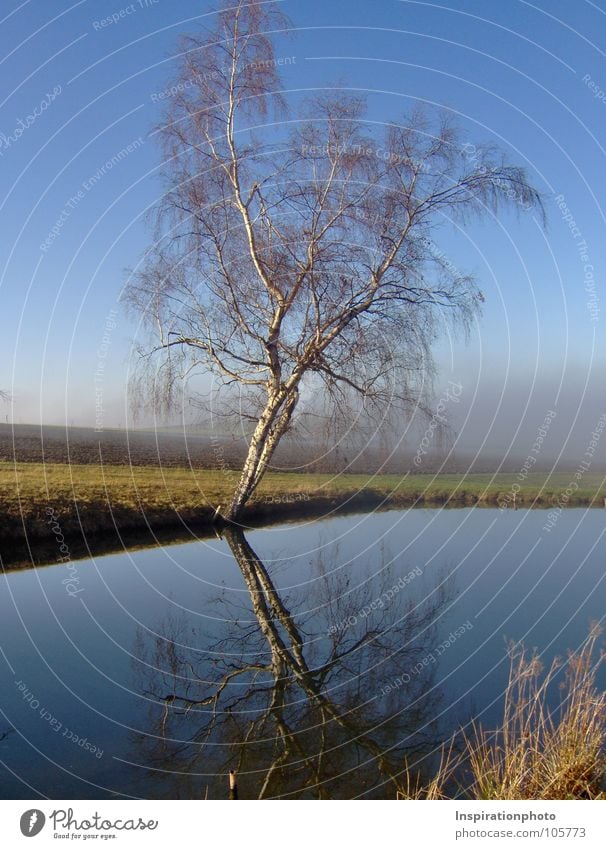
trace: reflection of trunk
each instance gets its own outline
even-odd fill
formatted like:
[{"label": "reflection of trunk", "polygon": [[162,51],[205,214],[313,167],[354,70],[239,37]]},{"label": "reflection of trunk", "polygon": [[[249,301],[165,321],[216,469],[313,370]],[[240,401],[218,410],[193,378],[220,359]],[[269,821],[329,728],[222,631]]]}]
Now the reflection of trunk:
[{"label": "reflection of trunk", "polygon": [[[302,759],[308,763],[307,757],[298,740],[296,731],[288,727],[284,714],[284,693],[289,672],[310,700],[319,709],[323,725],[329,719],[342,729],[375,759],[386,780],[393,782],[397,790],[402,790],[398,783],[398,777],[380,745],[354,717],[351,710],[342,711],[327,697],[322,686],[322,669],[312,670],[308,665],[303,652],[304,643],[300,632],[276,589],[266,568],[240,530],[229,528],[225,531],[226,539],[241,570],[250,593],[254,612],[261,630],[269,645],[271,651],[275,688],[271,711],[285,742],[292,744]],[[314,772],[318,773],[323,754],[323,750],[318,754]],[[332,663],[337,662],[338,658],[333,658]]]},{"label": "reflection of trunk", "polygon": [[[245,538],[241,531],[228,528],[225,532],[226,539],[241,570],[251,598],[254,613],[271,653],[271,670],[274,681],[272,698],[268,710],[275,722],[282,750],[269,768],[259,794],[259,799],[264,797],[274,774],[290,759],[306,764],[318,786],[321,799],[323,794],[320,778],[320,769],[323,752],[311,757],[302,744],[297,729],[292,728],[286,718],[287,690],[291,673],[305,687],[300,677],[310,675],[304,658],[302,639],[288,610],[282,601],[264,565]],[[321,707],[322,722],[326,721],[325,712]]]},{"label": "reflection of trunk", "polygon": [[[280,662],[277,666],[284,665],[295,670],[305,670],[306,666],[302,652],[302,639],[287,608],[282,601],[264,565],[241,532],[226,528],[225,535],[232,552],[241,570],[251,597],[254,612],[261,630],[271,649],[274,662],[279,658]],[[288,639],[284,641],[278,630],[278,623],[283,627]]]},{"label": "reflection of trunk", "polygon": [[295,388],[288,391],[282,390],[270,396],[265,408],[255,428],[250,444],[247,457],[242,472],[241,477],[233,496],[226,519],[233,522],[238,521],[247,502],[258,485],[279,442],[289,425],[298,400],[298,392]]}]

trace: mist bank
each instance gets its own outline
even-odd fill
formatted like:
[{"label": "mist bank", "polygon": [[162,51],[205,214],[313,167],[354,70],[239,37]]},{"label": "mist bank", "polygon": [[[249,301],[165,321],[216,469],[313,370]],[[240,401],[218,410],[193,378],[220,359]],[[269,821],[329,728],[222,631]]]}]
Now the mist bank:
[{"label": "mist bank", "polygon": [[[297,436],[285,437],[274,458],[272,470],[306,473],[405,474],[433,475],[437,473],[523,473],[530,456],[533,471],[573,472],[581,460],[589,460],[592,473],[606,473],[606,439],[592,437],[600,421],[599,417],[573,455],[553,456],[553,446],[558,444],[556,419],[545,422],[548,410],[529,433],[522,450],[514,447],[502,452],[487,448],[473,451],[462,446],[468,441],[445,429],[437,430],[430,418],[406,444],[380,434],[367,439],[344,439],[336,442]],[[26,463],[98,464],[192,468],[235,472],[241,468],[247,450],[246,437],[229,434],[218,434],[199,426],[123,430],[74,427],[0,424],[0,461]]]}]

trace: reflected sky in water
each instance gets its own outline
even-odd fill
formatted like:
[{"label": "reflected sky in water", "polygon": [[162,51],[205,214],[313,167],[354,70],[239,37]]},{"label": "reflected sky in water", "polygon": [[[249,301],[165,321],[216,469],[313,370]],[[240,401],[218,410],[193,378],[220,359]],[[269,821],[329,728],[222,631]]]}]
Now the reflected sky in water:
[{"label": "reflected sky in water", "polygon": [[580,644],[591,622],[604,616],[604,510],[563,511],[554,528],[545,531],[546,511],[468,509],[389,512],[253,531],[244,540],[224,539],[129,553],[6,575],[0,601],[0,638],[3,699],[0,717],[0,792],[4,798],[226,797],[228,769],[239,768],[241,795],[345,798],[358,795],[393,798],[405,761],[422,766],[428,754],[456,727],[476,715],[488,727],[498,720],[507,673],[506,640],[521,640],[544,651],[546,660]]}]

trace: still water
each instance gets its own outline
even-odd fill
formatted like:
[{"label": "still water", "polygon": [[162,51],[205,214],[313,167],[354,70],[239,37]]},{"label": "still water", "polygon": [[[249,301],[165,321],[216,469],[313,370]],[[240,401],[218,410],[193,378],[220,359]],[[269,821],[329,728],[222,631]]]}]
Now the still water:
[{"label": "still water", "polygon": [[420,509],[344,517],[253,531],[246,535],[100,557],[1,576],[0,609],[0,798],[226,798],[229,769],[238,770],[240,798],[394,798],[394,783],[404,764],[426,763],[443,739],[475,717],[488,729],[498,721],[508,670],[508,640],[538,648],[546,662],[581,644],[591,622],[603,620],[606,611],[605,546],[606,510],[564,510],[555,526],[546,531],[546,511],[471,509]]}]

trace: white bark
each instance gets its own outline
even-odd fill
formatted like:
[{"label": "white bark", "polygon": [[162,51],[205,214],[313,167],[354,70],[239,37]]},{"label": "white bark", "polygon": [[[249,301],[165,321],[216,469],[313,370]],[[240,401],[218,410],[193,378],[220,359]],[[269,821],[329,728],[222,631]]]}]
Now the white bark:
[{"label": "white bark", "polygon": [[298,391],[296,387],[289,390],[282,389],[270,396],[266,406],[255,428],[239,482],[234,493],[226,518],[230,522],[238,522],[245,506],[261,479],[282,436],[288,428],[298,400]]}]

